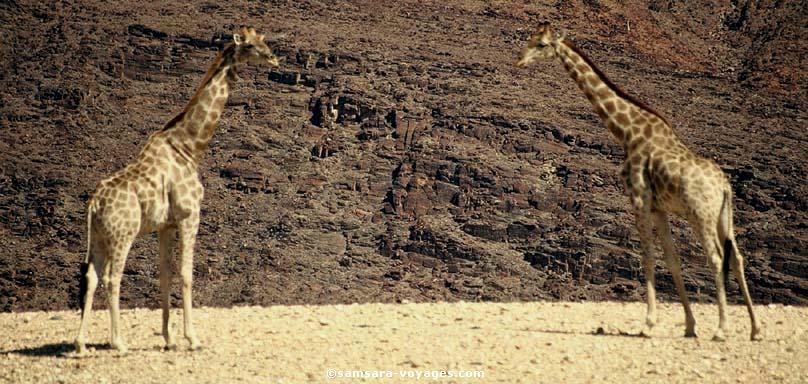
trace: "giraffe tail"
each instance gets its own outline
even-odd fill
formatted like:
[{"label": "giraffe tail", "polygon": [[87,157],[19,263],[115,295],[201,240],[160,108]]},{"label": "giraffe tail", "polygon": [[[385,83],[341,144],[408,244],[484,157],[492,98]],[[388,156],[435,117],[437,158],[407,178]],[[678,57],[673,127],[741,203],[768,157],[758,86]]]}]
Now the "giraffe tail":
[{"label": "giraffe tail", "polygon": [[731,258],[734,257],[733,245],[733,241],[730,239],[726,239],[724,242],[724,256],[722,264],[722,270],[724,282],[726,283],[728,282]]},{"label": "giraffe tail", "polygon": [[83,314],[87,291],[88,289],[88,279],[87,274],[89,270],[89,265],[92,261],[92,221],[98,205],[95,199],[91,198],[88,204],[86,219],[87,223],[87,252],[84,260],[80,266],[80,272],[79,291],[77,301],[78,306]]},{"label": "giraffe tail", "polygon": [[723,240],[723,254],[722,267],[723,279],[725,283],[728,282],[730,263],[735,255],[734,248],[734,240],[732,220],[732,195],[731,190],[726,190],[724,193],[724,197],[719,218],[719,228],[718,232]]}]

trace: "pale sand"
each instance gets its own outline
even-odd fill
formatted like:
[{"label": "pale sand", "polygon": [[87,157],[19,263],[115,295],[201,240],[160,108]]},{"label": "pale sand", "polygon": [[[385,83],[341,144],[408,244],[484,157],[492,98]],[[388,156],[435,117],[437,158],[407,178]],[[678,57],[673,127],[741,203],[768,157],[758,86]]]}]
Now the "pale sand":
[{"label": "pale sand", "polygon": [[[735,382],[808,382],[808,308],[773,305],[756,307],[763,324],[763,342],[749,342],[749,322],[745,307],[732,306],[729,311],[729,330],[726,343],[710,341],[718,322],[716,305],[694,305],[699,339],[684,338],[683,312],[679,304],[669,303],[659,305],[660,321],[652,338],[636,337],[644,322],[644,303],[458,303],[394,304],[212,308],[197,308],[194,317],[204,349],[193,353],[185,350],[187,343],[181,336],[181,310],[172,309],[172,321],[180,350],[163,352],[159,310],[138,309],[122,311],[123,333],[131,351],[124,357],[106,347],[109,330],[107,310],[95,311],[88,342],[98,345],[87,356],[76,357],[71,344],[79,323],[78,312],[0,313],[0,380],[15,383],[86,382],[218,382],[292,383],[315,382],[339,383],[426,382],[455,383],[624,382],[644,381],[674,383]],[[485,378],[403,379],[400,371],[425,374],[442,370],[482,371]],[[391,371],[394,378],[327,379],[328,369],[347,371]]]}]

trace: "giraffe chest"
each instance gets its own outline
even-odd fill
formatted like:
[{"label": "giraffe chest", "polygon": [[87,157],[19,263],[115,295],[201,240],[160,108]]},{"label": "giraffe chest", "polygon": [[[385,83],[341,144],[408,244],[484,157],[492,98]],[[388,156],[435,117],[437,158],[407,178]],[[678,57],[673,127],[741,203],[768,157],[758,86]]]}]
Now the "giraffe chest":
[{"label": "giraffe chest", "polygon": [[149,233],[167,227],[175,226],[177,222],[193,214],[198,212],[203,193],[203,188],[196,174],[183,174],[181,178],[169,173],[168,175],[162,175],[154,178],[145,183],[140,184],[146,186],[139,189],[139,199],[141,206],[141,233]]},{"label": "giraffe chest", "polygon": [[145,177],[140,180],[138,191],[138,199],[140,204],[141,220],[140,234],[155,232],[170,222],[169,211],[169,207],[168,190],[160,175],[154,175],[150,177]]}]

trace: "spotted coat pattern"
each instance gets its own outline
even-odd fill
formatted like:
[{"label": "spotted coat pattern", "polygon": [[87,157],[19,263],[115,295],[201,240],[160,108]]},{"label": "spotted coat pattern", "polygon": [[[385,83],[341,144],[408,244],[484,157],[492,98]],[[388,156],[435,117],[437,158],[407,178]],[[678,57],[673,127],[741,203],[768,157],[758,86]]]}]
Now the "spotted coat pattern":
[{"label": "spotted coat pattern", "polygon": [[548,23],[542,23],[523,51],[517,66],[526,66],[537,59],[558,58],[570,76],[584,93],[611,134],[624,149],[626,157],[621,170],[621,177],[631,202],[640,236],[647,287],[648,310],[644,334],[649,335],[657,319],[656,308],[653,245],[653,228],[660,239],[666,263],[671,273],[685,311],[686,323],[686,336],[695,337],[695,323],[681,274],[680,259],[673,246],[668,220],[669,213],[681,216],[688,221],[699,238],[715,274],[719,309],[719,327],[714,339],[721,340],[725,339],[726,325],[725,308],[726,304],[725,283],[730,265],[734,271],[747,306],[751,321],[751,339],[760,338],[760,326],[756,319],[744,274],[742,257],[735,242],[732,218],[732,191],[727,177],[715,163],[692,152],[677,136],[666,119],[651,108],[627,94],[609,80],[577,46],[553,32]]},{"label": "spotted coat pattern", "polygon": [[184,334],[192,349],[199,349],[200,343],[192,324],[192,285],[193,251],[200,220],[200,206],[204,193],[198,171],[199,164],[213,136],[227,100],[231,81],[237,79],[236,70],[239,65],[246,63],[278,65],[278,60],[253,28],[243,28],[234,37],[234,42],[224,48],[210,67],[199,88],[183,111],[165,125],[163,129],[151,135],[135,160],[99,183],[89,201],[87,210],[88,250],[83,266],[80,299],[82,318],[75,344],[79,353],[85,352],[85,334],[92,307],[94,293],[100,279],[107,290],[111,323],[111,345],[124,353],[127,349],[120,334],[119,319],[119,301],[120,287],[125,261],[133,241],[140,235],[157,232],[160,245],[160,285],[163,313],[163,335],[168,349],[176,347],[169,329],[169,320],[171,269],[171,257],[178,239],[182,288]]}]

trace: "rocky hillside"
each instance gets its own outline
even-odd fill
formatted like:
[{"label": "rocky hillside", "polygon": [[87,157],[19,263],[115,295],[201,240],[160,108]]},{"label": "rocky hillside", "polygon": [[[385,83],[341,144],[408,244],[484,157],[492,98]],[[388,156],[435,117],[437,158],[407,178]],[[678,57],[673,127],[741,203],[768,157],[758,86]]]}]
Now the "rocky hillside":
[{"label": "rocky hillside", "polygon": [[[145,139],[184,107],[216,53],[240,25],[251,25],[268,34],[276,53],[287,58],[281,69],[244,68],[201,170],[206,192],[195,265],[195,302],[202,305],[470,300],[603,299],[640,300],[643,293],[638,241],[617,174],[623,154],[561,66],[554,62],[519,70],[511,65],[537,21],[549,20],[563,29],[619,86],[661,111],[693,150],[716,160],[732,178],[738,239],[748,261],[747,274],[756,301],[806,304],[808,295],[808,185],[806,11],[802,6],[754,1],[712,1],[696,6],[669,1],[575,1],[530,5],[476,1],[440,2],[309,1],[257,3],[237,0],[226,3],[157,1],[130,6],[90,0],[74,4],[7,1],[0,4],[0,233],[0,311],[68,308],[77,292],[78,265],[85,255],[85,203],[98,180],[132,160]],[[121,295],[125,306],[157,306],[156,236],[139,239],[129,256]],[[683,259],[686,286],[695,300],[713,301],[714,283],[700,248],[688,226],[676,218],[673,233]],[[675,298],[672,281],[660,260],[657,278],[662,297]],[[729,290],[732,300],[739,298],[734,281]]]}]

